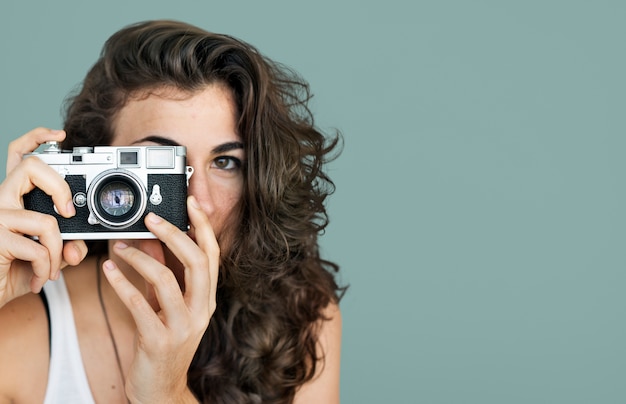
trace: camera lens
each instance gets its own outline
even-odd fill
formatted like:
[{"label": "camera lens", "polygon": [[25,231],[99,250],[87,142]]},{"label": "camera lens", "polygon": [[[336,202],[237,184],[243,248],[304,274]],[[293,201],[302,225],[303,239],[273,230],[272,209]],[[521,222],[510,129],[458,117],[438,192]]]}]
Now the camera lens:
[{"label": "camera lens", "polygon": [[146,208],[146,192],[140,180],[131,172],[124,170],[109,170],[102,173],[95,178],[91,184],[88,191],[88,203],[90,211],[100,224],[106,227],[114,229],[123,229],[129,227],[141,218]]},{"label": "camera lens", "polygon": [[109,183],[102,187],[99,196],[100,207],[108,214],[115,217],[120,217],[129,213],[134,206],[135,194],[128,184],[117,181],[115,182]]}]

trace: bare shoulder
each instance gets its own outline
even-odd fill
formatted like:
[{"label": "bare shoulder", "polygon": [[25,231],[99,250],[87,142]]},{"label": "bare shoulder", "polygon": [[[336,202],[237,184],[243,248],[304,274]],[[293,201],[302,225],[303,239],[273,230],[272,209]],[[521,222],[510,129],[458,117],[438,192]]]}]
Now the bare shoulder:
[{"label": "bare shoulder", "polygon": [[339,350],[340,348],[342,325],[342,320],[340,308],[336,303],[330,303],[323,311],[322,316],[323,320],[321,320],[319,326],[319,342],[321,346],[323,357],[333,354],[332,350]]},{"label": "bare shoulder", "polygon": [[317,403],[322,402],[331,404],[339,402],[340,357],[341,349],[342,318],[338,304],[330,304],[324,310],[322,314],[324,319],[320,321],[319,325],[318,346],[318,354],[319,362],[316,367],[316,374],[313,379],[304,385],[298,390],[294,402],[298,404]]},{"label": "bare shoulder", "polygon": [[49,343],[48,322],[44,306],[40,296],[32,294],[28,294],[12,301],[0,309],[0,364],[0,403],[30,400],[42,402],[47,380],[49,357]]}]

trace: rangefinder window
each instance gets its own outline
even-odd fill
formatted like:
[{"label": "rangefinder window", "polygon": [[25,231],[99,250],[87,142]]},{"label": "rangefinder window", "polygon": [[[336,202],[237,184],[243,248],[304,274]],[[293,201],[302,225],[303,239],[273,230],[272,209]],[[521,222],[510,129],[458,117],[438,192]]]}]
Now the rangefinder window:
[{"label": "rangefinder window", "polygon": [[174,154],[174,149],[170,148],[165,148],[162,147],[158,148],[147,148],[147,157],[146,168],[173,168],[175,163],[174,162],[175,159]]},{"label": "rangefinder window", "polygon": [[135,150],[133,151],[120,151],[119,155],[119,159],[118,161],[120,166],[138,166],[139,162],[138,153],[139,152]]}]

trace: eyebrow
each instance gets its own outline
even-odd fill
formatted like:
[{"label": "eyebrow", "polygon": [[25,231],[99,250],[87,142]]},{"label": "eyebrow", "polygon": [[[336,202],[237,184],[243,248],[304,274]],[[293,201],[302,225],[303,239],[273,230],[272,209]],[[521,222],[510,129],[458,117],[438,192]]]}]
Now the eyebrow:
[{"label": "eyebrow", "polygon": [[233,150],[240,149],[244,149],[243,143],[234,141],[235,142],[229,142],[216,146],[212,151],[217,154],[218,153],[225,153]]},{"label": "eyebrow", "polygon": [[151,142],[159,144],[165,146],[181,146],[180,144],[172,139],[164,137],[152,135],[153,136],[148,136],[140,139],[132,143],[135,144],[145,142]]},{"label": "eyebrow", "polygon": [[[182,145],[172,139],[166,137],[151,135],[138,140],[132,143],[135,144],[145,142],[151,142],[166,146],[180,146]],[[244,149],[243,143],[235,141],[231,142],[227,142],[219,145],[212,149],[212,153],[223,153],[238,149]]]}]

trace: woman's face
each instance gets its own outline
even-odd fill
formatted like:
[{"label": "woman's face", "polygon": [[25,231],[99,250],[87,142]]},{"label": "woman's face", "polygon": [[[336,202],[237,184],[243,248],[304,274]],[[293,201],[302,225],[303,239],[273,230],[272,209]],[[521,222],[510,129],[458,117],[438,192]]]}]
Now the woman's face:
[{"label": "woman's face", "polygon": [[245,158],[242,141],[236,129],[236,111],[231,92],[223,85],[210,85],[202,91],[191,93],[169,88],[152,92],[147,95],[132,98],[116,115],[113,127],[114,136],[112,145],[182,145],[187,147],[187,165],[194,167],[194,172],[189,181],[188,193],[196,197],[209,219],[218,241],[225,237],[229,226],[237,223],[236,208],[242,196],[243,179],[241,166]]}]

